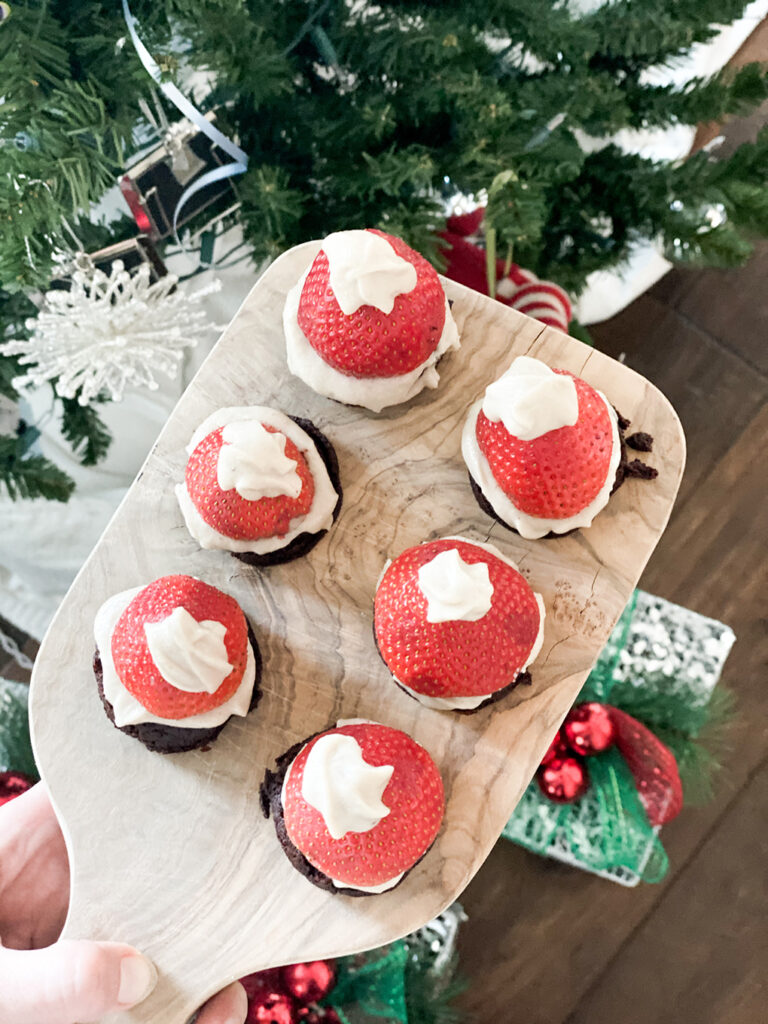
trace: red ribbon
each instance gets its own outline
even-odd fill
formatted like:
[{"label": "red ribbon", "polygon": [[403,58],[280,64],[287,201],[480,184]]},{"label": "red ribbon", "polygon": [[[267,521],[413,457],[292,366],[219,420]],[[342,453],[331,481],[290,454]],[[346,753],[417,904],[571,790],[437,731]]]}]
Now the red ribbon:
[{"label": "red ribbon", "polygon": [[613,706],[607,705],[616,731],[616,746],[624,758],[633,776],[640,799],[653,826],[666,824],[679,814],[683,805],[683,791],[676,760],[671,750],[648,728],[630,715]]},{"label": "red ribbon", "polygon": [[[641,802],[652,826],[659,826],[667,823],[678,815],[683,805],[683,792],[675,755],[647,726],[617,707],[596,701],[587,701],[574,706],[548,750],[541,769],[564,758],[580,760],[598,756],[614,745],[624,759],[632,775]],[[605,713],[610,718],[610,734],[606,732]],[[598,729],[598,719],[603,719],[603,725]],[[590,735],[590,715],[593,719]],[[544,787],[545,795],[552,797]]]}]

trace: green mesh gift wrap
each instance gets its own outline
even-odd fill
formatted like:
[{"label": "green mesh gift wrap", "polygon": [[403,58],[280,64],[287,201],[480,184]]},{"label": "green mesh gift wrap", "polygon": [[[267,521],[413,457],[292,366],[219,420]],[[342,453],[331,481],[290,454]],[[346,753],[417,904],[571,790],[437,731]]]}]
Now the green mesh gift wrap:
[{"label": "green mesh gift wrap", "polygon": [[[641,591],[636,591],[620,618],[576,702],[598,701],[617,706],[649,727],[675,754],[687,801],[708,796],[713,759],[704,737],[728,712],[728,694],[713,692],[735,636],[728,626]],[[581,799],[571,804],[554,804],[543,795],[535,781],[531,782],[502,835],[536,853],[552,857],[626,885],[660,881],[668,869],[666,853],[639,800],[633,777],[620,753],[614,748],[587,760],[591,786]]]},{"label": "green mesh gift wrap", "polygon": [[27,704],[28,696],[28,687],[24,684],[0,678],[0,771],[13,771],[25,773],[34,779],[38,778],[32,751],[29,733]]},{"label": "green mesh gift wrap", "polygon": [[417,931],[398,941],[380,949],[337,960],[337,984],[324,1002],[334,1010],[343,1024],[372,1024],[389,1020],[398,1024],[452,1024],[460,1018],[451,1001],[464,986],[455,976],[457,959],[455,949],[458,928],[466,916],[459,904],[455,903],[442,914]]}]

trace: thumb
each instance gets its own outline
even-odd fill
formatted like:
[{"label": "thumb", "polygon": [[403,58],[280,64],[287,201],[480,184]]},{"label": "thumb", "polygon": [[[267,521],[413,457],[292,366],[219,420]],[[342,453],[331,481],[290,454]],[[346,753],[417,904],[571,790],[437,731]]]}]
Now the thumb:
[{"label": "thumb", "polygon": [[157,973],[152,963],[130,946],[116,943],[64,940],[44,949],[33,951],[19,951],[0,947],[0,1024],[70,1024],[94,1021],[109,1012],[127,1008],[144,999],[155,988]]}]

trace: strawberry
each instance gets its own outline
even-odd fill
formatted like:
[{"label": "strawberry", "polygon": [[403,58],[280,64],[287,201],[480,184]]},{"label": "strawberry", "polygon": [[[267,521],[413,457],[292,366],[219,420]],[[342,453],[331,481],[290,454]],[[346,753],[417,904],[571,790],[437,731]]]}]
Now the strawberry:
[{"label": "strawberry", "polygon": [[[539,630],[540,614],[534,591],[517,570],[489,552],[466,541],[441,539],[407,549],[389,565],[377,589],[374,606],[376,639],[383,659],[397,680],[412,689],[429,697],[477,696],[493,693],[513,682],[528,660]],[[436,623],[427,622],[427,600],[419,587],[418,569],[441,552],[456,548],[465,563],[486,562],[493,591],[490,611],[477,621],[452,620]]]},{"label": "strawberry", "polygon": [[[578,400],[579,413],[576,424],[552,430],[530,441],[521,440],[508,432],[501,421],[493,423],[480,411],[477,418],[476,439],[498,485],[516,507],[529,516],[551,519],[562,519],[575,515],[592,502],[606,481],[611,457],[613,433],[611,419],[604,401],[594,389],[581,379],[574,377]],[[555,370],[561,375],[567,371]]]},{"label": "strawberry", "polygon": [[[165,719],[182,719],[210,710],[222,704],[234,694],[242,679],[248,654],[248,635],[245,617],[239,605],[232,597],[197,579],[183,575],[171,575],[155,580],[134,597],[119,619],[112,636],[112,655],[118,676],[128,691],[151,713]],[[186,692],[173,686],[165,680],[156,667],[149,652],[144,625],[166,619],[178,607],[183,607],[197,621],[216,620],[227,626],[224,641],[232,671],[213,694]]]},{"label": "strawberry", "polygon": [[[188,460],[185,478],[187,490],[193,503],[205,522],[219,533],[237,540],[253,540],[266,537],[283,536],[289,531],[292,519],[309,513],[314,495],[314,481],[305,458],[291,440],[286,437],[285,456],[297,462],[297,471],[302,482],[302,489],[298,497],[294,499],[286,495],[261,498],[255,501],[246,500],[234,488],[224,491],[218,486],[217,467],[219,453],[224,442],[222,436],[223,428],[219,428],[206,436],[194,450]],[[264,424],[265,429],[271,433],[278,433],[275,428]]]},{"label": "strawberry", "polygon": [[352,736],[359,743],[364,761],[373,766],[390,765],[395,769],[382,795],[382,801],[391,811],[367,832],[348,832],[337,841],[332,838],[321,813],[304,800],[301,792],[304,766],[310,750],[320,737],[316,737],[307,744],[292,763],[284,795],[284,820],[289,839],[315,867],[333,879],[350,887],[379,885],[412,867],[431,845],[440,828],[444,810],[444,792],[439,770],[426,750],[401,731],[374,723],[342,725],[327,732]]},{"label": "strawberry", "polygon": [[360,378],[397,376],[410,372],[427,360],[439,344],[445,321],[445,295],[435,270],[424,258],[398,238],[369,228],[388,241],[397,254],[416,268],[417,282],[414,290],[397,296],[391,313],[387,315],[373,305],[363,305],[350,315],[343,313],[330,286],[328,258],[322,250],[314,260],[303,286],[298,311],[298,323],[309,343],[331,367],[346,375]]}]

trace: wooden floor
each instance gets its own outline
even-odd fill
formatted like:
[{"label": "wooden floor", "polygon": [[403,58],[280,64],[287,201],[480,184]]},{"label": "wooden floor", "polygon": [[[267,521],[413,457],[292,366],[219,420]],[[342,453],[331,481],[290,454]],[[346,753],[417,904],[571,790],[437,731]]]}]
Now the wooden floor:
[{"label": "wooden floor", "polygon": [[[672,521],[641,582],[645,589],[729,623],[739,636],[723,677],[738,696],[741,718],[734,731],[727,776],[714,803],[686,811],[662,833],[672,866],[664,884],[630,890],[534,856],[502,840],[462,898],[469,917],[460,937],[461,968],[471,984],[461,1001],[467,1021],[483,1024],[758,1024],[768,1021],[768,738],[766,662],[768,658],[765,561],[768,430],[768,245],[763,245],[747,268],[736,271],[675,271],[611,321],[592,329],[596,344],[651,379],[667,394],[681,417],[689,445],[688,467]],[[0,673],[22,679],[24,674],[0,655]]]}]

